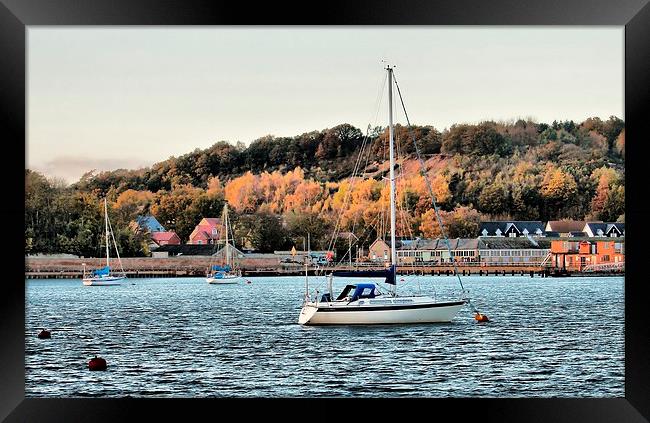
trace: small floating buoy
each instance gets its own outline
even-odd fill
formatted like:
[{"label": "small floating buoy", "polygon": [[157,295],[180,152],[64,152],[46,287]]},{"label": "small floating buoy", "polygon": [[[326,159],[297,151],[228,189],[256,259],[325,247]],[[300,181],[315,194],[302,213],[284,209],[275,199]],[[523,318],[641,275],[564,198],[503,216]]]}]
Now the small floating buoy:
[{"label": "small floating buoy", "polygon": [[401,278],[400,281],[403,282],[406,280],[403,278]]},{"label": "small floating buoy", "polygon": [[37,335],[39,339],[50,339],[51,337],[51,332],[44,329],[43,329]]},{"label": "small floating buoy", "polygon": [[247,285],[248,284],[249,284],[253,283],[249,280],[246,280]]},{"label": "small floating buoy", "polygon": [[474,317],[477,322],[488,322],[489,320],[487,316],[478,312],[476,312]]},{"label": "small floating buoy", "polygon": [[90,360],[88,364],[89,370],[94,371],[99,371],[106,370],[107,366],[106,360],[100,357],[95,356],[94,358]]}]

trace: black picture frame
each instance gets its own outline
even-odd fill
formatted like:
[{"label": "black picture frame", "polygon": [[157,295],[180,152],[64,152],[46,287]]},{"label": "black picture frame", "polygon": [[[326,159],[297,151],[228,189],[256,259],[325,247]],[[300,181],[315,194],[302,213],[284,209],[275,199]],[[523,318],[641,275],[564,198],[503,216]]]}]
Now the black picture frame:
[{"label": "black picture frame", "polygon": [[[130,421],[137,414],[151,420],[198,413],[222,417],[236,413],[236,418],[327,418],[341,413],[355,419],[382,418],[391,408],[404,417],[433,419],[448,415],[455,420],[486,421],[574,422],[579,421],[646,422],[650,417],[650,332],[643,292],[642,223],[649,214],[643,196],[643,165],[650,125],[646,110],[650,97],[650,7],[647,0],[590,0],[536,1],[498,0],[489,1],[449,0],[432,2],[402,1],[351,2],[333,1],[315,4],[262,3],[153,0],[122,1],[110,0],[0,0],[0,98],[5,158],[2,168],[6,200],[0,211],[5,232],[4,273],[0,303],[0,417],[10,421]],[[19,264],[25,260],[19,249],[25,239],[20,226],[11,222],[24,221],[24,185],[13,180],[25,158],[26,126],[25,115],[26,27],[41,25],[318,25],[610,25],[625,26],[625,70],[626,188],[627,264],[625,283],[625,398],[545,398],[502,399],[473,398],[402,400],[397,408],[390,407],[393,400],[354,399],[350,401],[339,400],[334,404],[306,399],[255,399],[256,406],[246,399],[45,399],[25,398],[24,385],[25,300],[24,271]]]}]

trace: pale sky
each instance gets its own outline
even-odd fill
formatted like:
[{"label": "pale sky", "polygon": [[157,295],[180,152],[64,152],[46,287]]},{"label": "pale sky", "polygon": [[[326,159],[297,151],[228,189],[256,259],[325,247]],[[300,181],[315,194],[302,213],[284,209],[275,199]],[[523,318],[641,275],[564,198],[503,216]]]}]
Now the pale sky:
[{"label": "pale sky", "polygon": [[386,125],[386,112],[381,110],[376,120],[377,96],[385,75],[383,59],[397,66],[395,71],[412,123],[432,125],[441,130],[455,123],[532,117],[538,121],[568,120],[581,121],[590,116],[623,118],[624,26],[592,27],[397,27],[32,27],[28,27],[27,158],[26,167],[73,182],[89,169],[107,170],[145,166],[223,141],[248,143],[265,135],[291,136],[348,122],[365,132],[367,125]]}]

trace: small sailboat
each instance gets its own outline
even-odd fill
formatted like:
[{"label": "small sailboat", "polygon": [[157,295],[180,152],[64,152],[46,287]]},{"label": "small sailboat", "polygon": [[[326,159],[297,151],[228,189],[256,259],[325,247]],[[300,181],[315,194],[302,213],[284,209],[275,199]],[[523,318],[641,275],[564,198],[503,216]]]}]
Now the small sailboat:
[{"label": "small sailboat", "polygon": [[[396,188],[392,101],[393,68],[387,65],[389,120],[390,197],[391,262],[389,267],[382,271],[369,271],[335,272],[336,276],[373,278],[382,277],[390,289],[387,294],[381,293],[376,283],[365,283],[347,284],[341,293],[334,299],[332,289],[332,274],[328,275],[329,292],[322,295],[319,300],[317,291],[315,299],[310,298],[308,276],[305,277],[305,299],[297,322],[302,325],[339,325],[362,324],[396,324],[450,322],[462,307],[469,302],[464,289],[462,297],[449,301],[438,302],[434,297],[419,295],[401,296],[397,294],[396,275],[397,256],[396,245]],[[438,214],[437,207],[434,199],[434,208]]]},{"label": "small sailboat", "polygon": [[232,256],[235,249],[234,245],[231,246],[229,240],[229,231],[228,208],[226,203],[223,210],[223,218],[225,237],[225,242],[223,250],[223,254],[225,257],[225,265],[211,265],[206,276],[206,281],[210,284],[237,284],[243,281],[240,269],[233,269],[231,262],[235,260]]},{"label": "small sailboat", "polygon": [[[104,202],[105,226],[106,256],[106,265],[101,268],[92,270],[87,276],[84,265],[83,285],[90,286],[104,286],[121,285],[122,281],[127,278],[120,259],[119,252],[108,216],[107,209],[107,201],[105,197]],[[110,261],[110,243],[112,238],[112,240],[121,269],[121,273],[115,273],[111,272]]]}]

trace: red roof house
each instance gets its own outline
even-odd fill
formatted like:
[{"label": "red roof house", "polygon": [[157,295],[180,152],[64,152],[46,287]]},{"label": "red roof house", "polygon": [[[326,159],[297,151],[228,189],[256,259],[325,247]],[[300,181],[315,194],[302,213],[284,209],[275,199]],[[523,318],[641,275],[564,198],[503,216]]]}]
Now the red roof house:
[{"label": "red roof house", "polygon": [[190,235],[188,244],[195,244],[199,245],[212,244],[219,239],[223,231],[223,226],[221,218],[203,218]]},{"label": "red roof house", "polygon": [[181,241],[180,237],[173,231],[167,232],[155,232],[151,233],[151,238],[153,242],[160,246],[165,245],[180,245]]}]

